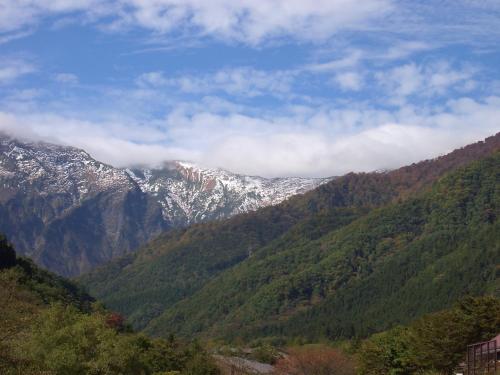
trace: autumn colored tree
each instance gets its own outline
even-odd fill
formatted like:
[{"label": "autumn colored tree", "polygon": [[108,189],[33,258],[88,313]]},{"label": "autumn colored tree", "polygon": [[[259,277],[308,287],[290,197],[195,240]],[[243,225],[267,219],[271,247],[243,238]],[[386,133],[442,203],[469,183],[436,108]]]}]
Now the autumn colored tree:
[{"label": "autumn colored tree", "polygon": [[106,317],[106,325],[110,328],[112,328],[120,332],[124,330],[125,325],[125,321],[124,317],[120,314],[113,312]]},{"label": "autumn colored tree", "polygon": [[280,375],[355,375],[355,366],[353,360],[339,350],[332,348],[320,346],[311,347],[293,348],[289,349],[287,355],[280,359],[276,364],[276,373]]}]

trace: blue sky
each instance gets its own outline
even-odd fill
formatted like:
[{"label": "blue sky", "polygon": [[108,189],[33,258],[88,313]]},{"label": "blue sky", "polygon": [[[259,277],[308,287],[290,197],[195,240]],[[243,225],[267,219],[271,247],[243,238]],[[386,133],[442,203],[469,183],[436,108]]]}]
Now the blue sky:
[{"label": "blue sky", "polygon": [[323,176],[396,167],[441,154],[500,131],[500,2],[496,0],[442,0],[438,1],[352,0],[39,0],[0,0],[0,129],[19,137],[82,147],[101,160],[117,166],[156,165],[167,159],[189,160],[242,173],[267,176]]}]

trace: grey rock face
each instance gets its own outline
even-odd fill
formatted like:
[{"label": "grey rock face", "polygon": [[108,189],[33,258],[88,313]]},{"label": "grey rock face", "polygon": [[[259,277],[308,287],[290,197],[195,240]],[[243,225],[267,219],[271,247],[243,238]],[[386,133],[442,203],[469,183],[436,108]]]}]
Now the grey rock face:
[{"label": "grey rock face", "polygon": [[279,178],[271,179],[238,175],[219,169],[208,169],[184,162],[169,162],[156,169],[118,169],[95,160],[83,150],[50,144],[20,141],[0,134],[0,231],[9,237],[20,253],[31,257],[42,266],[66,276],[78,275],[123,254],[134,250],[155,237],[161,232],[173,227],[180,227],[203,221],[221,219],[281,202],[290,196],[316,187],[328,179]]},{"label": "grey rock face", "polygon": [[140,188],[125,172],[94,160],[84,151],[73,148],[40,143],[24,143],[3,137],[0,141],[0,230],[9,237],[20,253],[27,255],[43,266],[66,276],[76,275],[136,248],[169,227],[162,217],[161,207],[151,196],[142,192]]}]

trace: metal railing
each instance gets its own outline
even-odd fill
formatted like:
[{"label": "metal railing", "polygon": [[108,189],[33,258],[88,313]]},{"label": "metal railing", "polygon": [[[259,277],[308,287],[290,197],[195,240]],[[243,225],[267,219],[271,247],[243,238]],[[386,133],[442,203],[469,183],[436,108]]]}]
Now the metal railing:
[{"label": "metal railing", "polygon": [[500,358],[500,348],[497,347],[497,341],[494,340],[468,345],[467,349],[466,364],[466,374],[469,375],[492,375],[490,374],[500,375],[500,366],[499,362]]}]

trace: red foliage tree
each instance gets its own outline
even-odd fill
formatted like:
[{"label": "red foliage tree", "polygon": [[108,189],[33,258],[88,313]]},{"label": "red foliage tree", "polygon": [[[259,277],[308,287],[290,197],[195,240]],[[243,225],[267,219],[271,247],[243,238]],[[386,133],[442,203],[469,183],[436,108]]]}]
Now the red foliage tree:
[{"label": "red foliage tree", "polygon": [[305,347],[303,348],[294,348],[289,350],[287,355],[280,359],[276,365],[276,374],[281,375],[355,375],[355,366],[353,361],[340,351],[332,348],[324,347]]},{"label": "red foliage tree", "polygon": [[109,327],[114,329],[118,331],[123,331],[124,327],[125,321],[124,317],[118,313],[112,312],[106,318],[106,323]]}]

